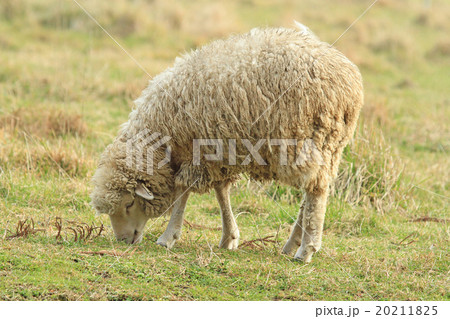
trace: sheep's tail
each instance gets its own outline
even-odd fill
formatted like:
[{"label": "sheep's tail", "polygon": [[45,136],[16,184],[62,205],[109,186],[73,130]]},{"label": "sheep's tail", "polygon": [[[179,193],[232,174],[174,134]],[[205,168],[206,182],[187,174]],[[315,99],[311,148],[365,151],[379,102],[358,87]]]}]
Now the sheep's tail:
[{"label": "sheep's tail", "polygon": [[298,29],[300,30],[302,35],[307,35],[316,37],[316,35],[306,26],[299,22],[295,20],[294,19],[294,23],[297,28]]}]

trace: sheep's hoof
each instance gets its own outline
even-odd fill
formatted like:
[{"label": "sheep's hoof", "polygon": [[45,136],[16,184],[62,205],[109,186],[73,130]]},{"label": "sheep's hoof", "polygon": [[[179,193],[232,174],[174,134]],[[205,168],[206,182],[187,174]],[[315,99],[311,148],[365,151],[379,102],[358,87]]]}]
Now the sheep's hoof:
[{"label": "sheep's hoof", "polygon": [[300,261],[306,263],[310,263],[314,252],[315,252],[315,249],[314,248],[309,246],[305,248],[301,246],[296,253],[294,257],[295,260]]},{"label": "sheep's hoof", "polygon": [[166,249],[171,249],[174,245],[175,244],[175,240],[174,239],[170,240],[168,240],[164,237],[162,236],[157,240],[156,244],[168,248]]},{"label": "sheep's hoof", "polygon": [[156,244],[162,246],[162,247],[166,247],[167,249],[167,243],[165,242],[160,241],[162,242],[158,241],[157,241]]},{"label": "sheep's hoof", "polygon": [[288,240],[284,246],[282,250],[282,254],[290,255],[294,250],[299,249],[297,248],[301,245],[296,244],[294,241]]},{"label": "sheep's hoof", "polygon": [[312,256],[311,254],[310,256],[302,257],[301,256],[299,257],[294,256],[294,260],[299,261],[297,262],[309,263],[311,262]]},{"label": "sheep's hoof", "polygon": [[218,247],[221,248],[232,250],[237,249],[239,244],[239,235],[226,235],[228,236],[223,236]]}]

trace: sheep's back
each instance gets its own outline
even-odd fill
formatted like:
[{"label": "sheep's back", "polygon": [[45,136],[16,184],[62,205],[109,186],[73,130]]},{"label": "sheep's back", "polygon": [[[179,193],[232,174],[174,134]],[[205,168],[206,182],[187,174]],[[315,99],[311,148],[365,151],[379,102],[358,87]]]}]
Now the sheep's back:
[{"label": "sheep's back", "polygon": [[[249,139],[254,145],[258,139],[277,139],[286,138],[299,140],[299,149],[305,140],[312,140],[322,153],[326,161],[331,161],[337,149],[347,143],[354,130],[363,98],[361,77],[357,67],[338,51],[311,34],[289,29],[256,29],[244,35],[237,35],[225,40],[216,41],[177,59],[174,66],[153,79],[137,103],[134,119],[143,126],[172,137],[172,144],[183,154],[180,161],[192,156],[192,139],[224,139],[226,148],[229,139],[237,139],[237,153],[249,153],[238,140]],[[277,151],[265,144],[260,153],[273,158],[278,157]]]}]

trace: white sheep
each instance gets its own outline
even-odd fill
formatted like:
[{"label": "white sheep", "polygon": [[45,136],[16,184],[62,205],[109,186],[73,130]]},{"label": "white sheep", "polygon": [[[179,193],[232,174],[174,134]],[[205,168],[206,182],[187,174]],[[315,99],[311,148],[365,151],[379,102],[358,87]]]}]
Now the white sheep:
[{"label": "white sheep", "polygon": [[[92,205],[100,213],[109,214],[117,239],[133,243],[140,242],[146,221],[172,210],[168,227],[158,240],[158,244],[170,248],[180,236],[186,202],[191,192],[204,192],[214,188],[221,209],[223,230],[220,247],[231,249],[238,248],[239,232],[230,204],[230,186],[243,172],[257,180],[275,180],[305,190],[305,199],[289,239],[282,250],[286,255],[297,249],[295,258],[307,262],[320,247],[329,186],[337,172],[342,152],[353,134],[363,102],[362,80],[358,68],[336,49],[321,41],[305,27],[300,24],[299,30],[280,28],[253,29],[248,33],[213,42],[176,60],[174,65],[153,79],[137,101],[135,107],[114,142],[106,148],[93,179]],[[150,171],[129,163],[130,152],[142,157],[143,163],[151,166]],[[158,148],[147,142],[156,140],[165,136],[165,143]],[[195,159],[194,148],[203,152],[203,157]],[[170,163],[160,165],[167,157],[171,150]]]}]

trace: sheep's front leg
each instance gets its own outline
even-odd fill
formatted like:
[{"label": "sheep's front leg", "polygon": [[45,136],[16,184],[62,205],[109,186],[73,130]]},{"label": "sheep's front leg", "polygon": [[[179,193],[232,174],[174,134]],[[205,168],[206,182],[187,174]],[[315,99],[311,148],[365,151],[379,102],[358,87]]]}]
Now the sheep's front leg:
[{"label": "sheep's front leg", "polygon": [[222,237],[219,246],[220,248],[233,249],[237,249],[239,242],[239,230],[236,222],[232,212],[230,201],[230,192],[231,182],[227,181],[215,186],[216,196],[220,206],[221,211],[222,223]]},{"label": "sheep's front leg", "polygon": [[181,234],[181,229],[183,224],[184,218],[184,212],[189,194],[189,192],[185,189],[179,189],[175,190],[175,196],[176,200],[174,204],[171,217],[167,228],[163,234],[157,239],[157,244],[168,248],[168,249],[172,248],[176,240],[180,238]]},{"label": "sheep's front leg", "polygon": [[294,225],[289,238],[282,250],[283,255],[284,254],[290,254],[294,251],[295,251],[299,248],[301,244],[303,228],[302,225],[303,221],[303,217],[304,203],[303,203],[300,208],[298,217]]},{"label": "sheep's front leg", "polygon": [[302,231],[302,238],[300,247],[293,258],[303,261],[307,263],[311,261],[312,255],[319,250],[321,246],[323,226],[325,216],[328,193],[328,187],[312,192],[307,192],[303,210]]}]

